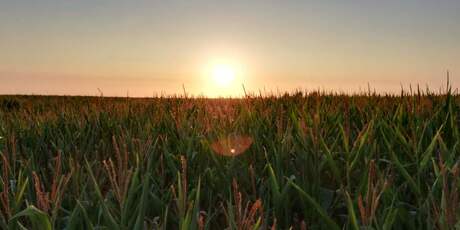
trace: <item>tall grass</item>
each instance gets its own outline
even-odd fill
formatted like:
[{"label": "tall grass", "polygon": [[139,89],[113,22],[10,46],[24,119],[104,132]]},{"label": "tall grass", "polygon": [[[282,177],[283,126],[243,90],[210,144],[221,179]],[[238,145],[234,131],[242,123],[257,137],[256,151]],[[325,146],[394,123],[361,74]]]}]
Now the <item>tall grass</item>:
[{"label": "tall grass", "polygon": [[422,229],[454,229],[460,227],[459,191],[460,129],[460,97],[449,90],[442,95],[419,90],[415,93],[403,92],[399,95],[366,94],[349,96],[340,94],[298,93],[264,97],[249,95],[243,99],[167,98],[137,99],[117,98],[0,96],[0,228],[5,229],[224,229]]}]

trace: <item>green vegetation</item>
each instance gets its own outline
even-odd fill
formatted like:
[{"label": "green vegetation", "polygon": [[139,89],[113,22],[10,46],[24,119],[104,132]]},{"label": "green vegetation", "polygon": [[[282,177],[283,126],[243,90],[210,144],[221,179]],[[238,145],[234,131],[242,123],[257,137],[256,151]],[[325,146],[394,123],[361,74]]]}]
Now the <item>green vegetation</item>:
[{"label": "green vegetation", "polygon": [[[367,94],[350,96],[315,93],[259,97],[251,95],[244,99],[166,98],[140,99],[81,97],[0,96],[0,228],[5,229],[286,229],[382,229],[460,229],[459,173],[460,151],[460,97],[450,91],[444,94],[421,92],[382,96]],[[224,156],[211,147],[216,141],[231,136],[243,136],[249,148],[237,156]],[[214,145],[224,149],[223,143]]]}]

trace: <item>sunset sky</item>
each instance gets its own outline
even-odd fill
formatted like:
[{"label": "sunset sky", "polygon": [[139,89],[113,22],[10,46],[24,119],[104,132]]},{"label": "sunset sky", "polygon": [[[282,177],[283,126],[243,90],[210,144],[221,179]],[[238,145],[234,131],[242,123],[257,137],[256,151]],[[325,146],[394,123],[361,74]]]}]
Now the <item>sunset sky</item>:
[{"label": "sunset sky", "polygon": [[210,96],[240,96],[243,92],[242,83],[248,91],[276,92],[297,89],[320,89],[352,92],[367,88],[368,83],[379,91],[399,92],[401,85],[408,88],[409,84],[427,86],[435,90],[446,84],[446,70],[450,71],[454,87],[460,87],[460,69],[460,0],[367,0],[303,1],[285,0],[245,1],[241,0],[224,1],[170,0],[166,1],[86,0],[0,0],[0,94],[40,94],[99,95],[99,88],[105,95],[120,96],[146,96],[183,93],[183,85],[190,94]]}]

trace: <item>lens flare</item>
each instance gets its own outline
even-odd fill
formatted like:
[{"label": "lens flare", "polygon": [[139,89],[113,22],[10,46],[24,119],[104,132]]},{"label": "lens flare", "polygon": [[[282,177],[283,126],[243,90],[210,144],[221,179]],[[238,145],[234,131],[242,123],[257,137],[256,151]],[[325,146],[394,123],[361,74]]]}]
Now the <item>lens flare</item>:
[{"label": "lens flare", "polygon": [[251,137],[247,136],[227,136],[229,137],[222,138],[218,140],[211,144],[211,149],[216,153],[223,156],[237,156],[243,153],[252,145],[253,141]]}]

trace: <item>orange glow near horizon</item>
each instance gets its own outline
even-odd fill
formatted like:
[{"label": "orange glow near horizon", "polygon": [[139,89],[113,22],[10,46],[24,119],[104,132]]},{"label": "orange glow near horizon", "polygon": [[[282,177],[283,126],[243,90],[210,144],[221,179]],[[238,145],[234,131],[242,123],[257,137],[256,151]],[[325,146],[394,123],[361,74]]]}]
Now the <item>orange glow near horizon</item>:
[{"label": "orange glow near horizon", "polygon": [[105,1],[99,4],[92,1],[44,1],[0,1],[0,29],[0,94],[100,95],[99,89],[107,96],[150,97],[154,95],[180,95],[185,91],[190,95],[212,97],[240,97],[247,93],[272,93],[319,89],[349,93],[367,90],[368,84],[378,92],[398,93],[402,88],[419,85],[435,90],[446,85],[446,71],[449,69],[453,88],[460,88],[460,26],[460,1],[447,1],[440,5],[437,1],[359,1],[347,3],[340,1],[223,1],[219,2],[197,1]]}]

